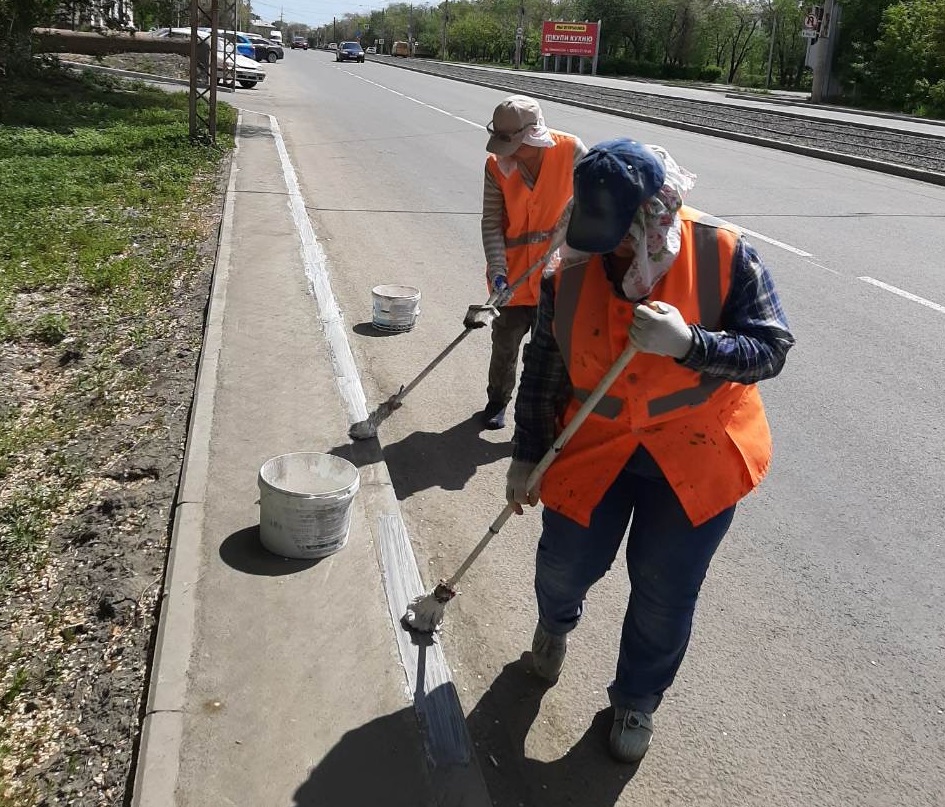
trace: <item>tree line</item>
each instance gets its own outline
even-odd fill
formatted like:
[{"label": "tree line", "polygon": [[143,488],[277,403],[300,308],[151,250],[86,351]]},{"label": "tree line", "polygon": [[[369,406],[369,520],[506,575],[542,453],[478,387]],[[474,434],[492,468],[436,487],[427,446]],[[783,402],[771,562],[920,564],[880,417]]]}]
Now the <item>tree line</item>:
[{"label": "tree line", "polygon": [[[522,67],[542,68],[540,49],[541,22],[545,20],[602,21],[598,73],[653,78],[716,81],[748,87],[810,90],[811,70],[806,63],[809,39],[802,36],[803,22],[815,3],[795,0],[513,0],[446,0],[435,5],[396,3],[366,14],[349,14],[309,31],[316,44],[356,38],[368,46],[383,38],[387,49],[393,40],[415,40],[420,54],[464,62],[513,63],[516,27],[523,27]],[[833,66],[841,101],[856,105],[945,118],[945,0],[842,0],[842,21],[832,35],[837,37]]]},{"label": "tree line", "polygon": [[[398,2],[364,14],[347,14],[317,28],[296,21],[284,24],[284,33],[308,36],[314,46],[354,39],[388,53],[396,40],[415,42],[418,54],[465,62],[511,64],[516,51],[516,29],[522,27],[521,66],[526,69],[544,67],[539,45],[542,20],[602,21],[598,73],[606,75],[722,82],[748,87],[810,90],[811,71],[807,63],[808,40],[801,35],[804,18],[814,3],[802,0],[443,0],[436,4]],[[856,105],[945,118],[945,0],[841,0],[842,22],[829,35],[836,37],[833,70],[841,101]],[[12,42],[27,38],[32,26],[54,24],[65,8],[91,4],[91,0],[0,0],[0,30],[10,32]],[[178,24],[188,0],[128,0],[140,28]],[[249,15],[252,5],[244,2],[239,5]]]}]

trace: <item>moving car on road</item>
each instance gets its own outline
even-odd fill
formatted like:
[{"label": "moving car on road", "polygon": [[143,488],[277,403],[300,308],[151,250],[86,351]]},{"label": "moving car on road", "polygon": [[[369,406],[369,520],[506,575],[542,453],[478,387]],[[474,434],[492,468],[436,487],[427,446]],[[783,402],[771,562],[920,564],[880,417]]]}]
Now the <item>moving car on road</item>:
[{"label": "moving car on road", "polygon": [[365,54],[360,44],[356,42],[342,42],[336,53],[336,61],[350,61],[365,62]]},{"label": "moving car on road", "polygon": [[300,48],[304,50],[308,50],[308,42],[306,38],[299,36],[294,36],[291,45],[292,49]]}]

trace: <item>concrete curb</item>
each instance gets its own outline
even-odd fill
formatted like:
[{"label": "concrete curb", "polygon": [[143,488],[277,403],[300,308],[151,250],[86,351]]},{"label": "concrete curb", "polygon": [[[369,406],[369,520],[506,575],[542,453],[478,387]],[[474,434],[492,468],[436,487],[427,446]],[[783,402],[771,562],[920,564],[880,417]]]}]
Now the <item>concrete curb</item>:
[{"label": "concrete curb", "polygon": [[[488,807],[491,803],[466,724],[465,717],[442,648],[432,637],[420,641],[401,626],[400,619],[411,599],[425,591],[380,443],[376,438],[361,443],[353,442],[351,449],[361,475],[362,504],[370,525],[393,630],[406,678],[407,690],[413,700],[437,802],[440,806]],[[351,426],[367,418],[366,399],[348,339],[343,317],[331,287],[326,258],[314,230],[276,117],[260,112],[268,118],[282,164],[290,208],[300,239],[300,249],[305,273],[331,355],[332,371]]]},{"label": "concrete curb", "polygon": [[195,591],[200,572],[204,506],[218,363],[221,347],[233,227],[236,174],[235,167],[242,117],[240,113],[237,121],[235,150],[231,159],[210,298],[178,495],[150,679],[147,707],[143,721],[131,803],[135,807],[170,807],[176,803],[175,795],[183,730],[187,677],[193,646],[196,606]]}]

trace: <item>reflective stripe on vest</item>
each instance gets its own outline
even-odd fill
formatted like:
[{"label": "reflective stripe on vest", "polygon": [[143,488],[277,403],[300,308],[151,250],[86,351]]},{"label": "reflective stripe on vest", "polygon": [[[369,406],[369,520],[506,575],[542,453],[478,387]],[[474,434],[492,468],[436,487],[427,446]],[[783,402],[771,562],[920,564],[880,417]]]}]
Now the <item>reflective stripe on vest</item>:
[{"label": "reflective stripe on vest", "polygon": [[549,230],[527,232],[513,238],[505,238],[505,244],[506,248],[535,244],[539,244],[549,240],[554,233],[554,229]]},{"label": "reflective stripe on vest", "polygon": [[[721,297],[718,228],[724,223],[713,217],[705,215],[692,224],[697,270],[697,294],[700,310],[700,323],[709,330],[718,330],[723,302]],[[584,262],[562,271],[555,300],[555,338],[566,363],[571,361],[574,323],[588,264]],[[728,382],[724,379],[703,373],[697,386],[679,390],[648,402],[648,412],[651,417],[664,415],[676,409],[700,405],[709,399],[714,392]],[[621,398],[605,395],[594,409],[595,414],[613,421],[622,413],[624,403]],[[591,390],[574,387],[573,396],[582,403],[591,395]]]},{"label": "reflective stripe on vest", "polygon": [[[717,229],[722,222],[706,215],[693,224],[697,270],[697,292],[699,303],[701,324],[708,330],[717,331],[722,309]],[[698,386],[681,390],[649,402],[648,411],[651,416],[659,416],[679,408],[695,406],[704,402],[721,386],[727,382],[722,378],[701,373]]]}]

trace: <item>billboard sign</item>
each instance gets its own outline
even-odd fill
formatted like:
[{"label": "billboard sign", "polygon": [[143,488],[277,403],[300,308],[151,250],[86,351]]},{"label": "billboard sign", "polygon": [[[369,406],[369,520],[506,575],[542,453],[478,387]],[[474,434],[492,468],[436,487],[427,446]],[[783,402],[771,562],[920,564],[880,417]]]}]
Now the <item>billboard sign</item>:
[{"label": "billboard sign", "polygon": [[561,22],[543,21],[542,26],[541,49],[542,56],[554,56],[558,55],[592,57],[596,56],[599,31],[599,26],[597,22]]}]

